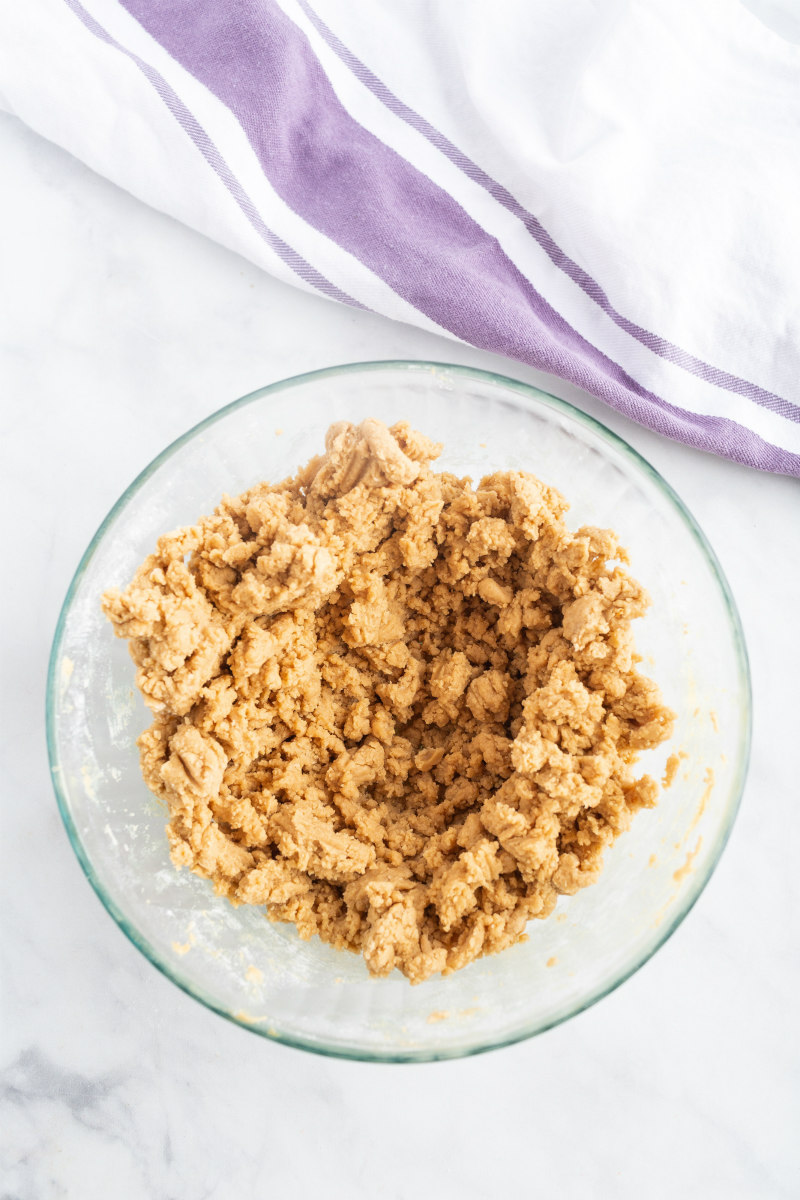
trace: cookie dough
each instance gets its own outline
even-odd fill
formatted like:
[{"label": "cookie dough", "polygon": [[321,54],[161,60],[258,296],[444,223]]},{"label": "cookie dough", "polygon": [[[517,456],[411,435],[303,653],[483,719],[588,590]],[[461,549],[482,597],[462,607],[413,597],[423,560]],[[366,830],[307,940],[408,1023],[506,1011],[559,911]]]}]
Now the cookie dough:
[{"label": "cookie dough", "polygon": [[655,684],[637,672],[630,625],[648,606],[647,594],[620,564],[628,561],[613,532],[587,526],[571,532],[562,521],[567,505],[559,494],[529,474],[505,470],[473,483],[430,467],[442,449],[402,421],[391,428],[367,419],[359,427],[339,422],[327,431],[326,452],[281,484],[261,483],[188,528],[165,535],[125,591],[108,590],[102,604],[118,636],[129,639],[139,687],[156,719],[139,740],[144,779],[168,805],[172,861],[208,878],[232,903],[264,906],[270,920],[294,923],[301,934],[361,953],[374,976],[400,969],[413,984],[523,940],[527,921],[550,915],[560,894],[570,894],[598,880],[606,848],[627,828],[634,812],[656,802],[657,784],[632,770],[638,753],[667,739],[674,721]]}]

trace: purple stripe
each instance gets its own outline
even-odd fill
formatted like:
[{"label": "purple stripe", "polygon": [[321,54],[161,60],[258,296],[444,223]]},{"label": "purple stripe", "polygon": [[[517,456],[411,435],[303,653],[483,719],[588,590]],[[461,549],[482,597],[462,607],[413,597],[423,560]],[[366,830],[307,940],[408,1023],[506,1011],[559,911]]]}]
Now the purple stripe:
[{"label": "purple stripe", "polygon": [[237,117],[275,190],[298,214],[360,260],[417,309],[455,335],[475,345],[513,357],[567,379],[656,431],[753,466],[800,474],[800,457],[767,443],[752,431],[727,418],[699,417],[670,404],[648,391],[578,334],[545,301],[487,233],[449,195],[350,117],[339,101],[304,35],[271,0],[229,0],[224,6],[210,0],[123,0],[125,6],[170,54],[225,103]]},{"label": "purple stripe", "polygon": [[151,84],[167,107],[221,180],[252,226],[262,239],[295,274],[329,298],[359,308],[366,307],[329,281],[290,246],[267,227],[251,200],[202,126],[160,74],[137,55],[122,45],[107,32],[82,5],[79,0],[64,0],[67,5],[90,31],[102,41],[114,47],[134,62]]},{"label": "purple stripe", "polygon": [[296,1],[329,46],[353,73],[387,108],[417,131],[474,182],[480,185],[500,204],[518,218],[555,265],[567,275],[615,324],[656,354],[717,387],[743,396],[791,421],[800,422],[800,406],[745,380],[707,363],[664,338],[645,329],[622,315],[612,304],[602,286],[560,248],[534,215],[527,211],[509,191],[490,176],[444,135],[398,97],[359,59],[349,49],[324,22],[306,0]]}]

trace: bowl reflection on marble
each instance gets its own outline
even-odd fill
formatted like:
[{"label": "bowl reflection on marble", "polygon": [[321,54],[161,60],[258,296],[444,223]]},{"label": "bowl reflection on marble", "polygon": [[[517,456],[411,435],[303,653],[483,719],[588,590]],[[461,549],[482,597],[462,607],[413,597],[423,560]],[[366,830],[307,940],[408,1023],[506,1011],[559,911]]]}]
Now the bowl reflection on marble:
[{"label": "bowl reflection on marble", "polygon": [[[96,533],[69,588],[54,637],[48,685],[48,748],[57,799],[72,845],[91,884],[118,925],[157,968],[207,1007],[264,1036],[320,1053],[378,1061],[423,1061],[475,1053],[532,1036],[588,1007],[641,967],[683,920],[709,879],[731,830],[746,773],[750,733],[750,689],[746,654],[739,618],[721,569],[697,524],[664,480],[626,443],[571,405],[519,382],[465,367],[416,362],[388,362],[335,367],[270,385],[220,410],[168,447],[128,488]],[[132,660],[100,612],[100,595],[108,586],[124,586],[161,534],[213,510],[224,492],[235,494],[263,479],[278,481],[319,451],[332,420],[360,421],[368,415],[390,424],[402,418],[446,446],[438,466],[475,479],[498,469],[529,470],[563,492],[570,504],[569,525],[611,526],[630,552],[632,573],[651,592],[652,608],[634,629],[645,672],[657,681],[678,718],[672,741],[641,756],[641,768],[659,778],[671,753],[685,754],[674,781],[654,809],[641,812],[608,853],[601,881],[572,897],[561,897],[553,917],[529,923],[527,942],[413,988],[400,974],[373,980],[360,957],[299,937],[293,927],[268,923],[260,909],[230,906],[206,881],[174,868],[168,856],[164,808],[142,783],[135,740],[150,718],[134,687]]]}]

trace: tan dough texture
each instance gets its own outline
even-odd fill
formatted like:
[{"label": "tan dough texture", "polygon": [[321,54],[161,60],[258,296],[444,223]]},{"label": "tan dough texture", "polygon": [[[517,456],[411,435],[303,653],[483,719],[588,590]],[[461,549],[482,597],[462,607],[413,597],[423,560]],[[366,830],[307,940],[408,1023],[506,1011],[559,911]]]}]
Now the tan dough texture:
[{"label": "tan dough texture", "polygon": [[107,591],[102,604],[118,635],[129,639],[139,686],[156,719],[139,740],[144,779],[168,805],[172,860],[212,880],[216,891],[235,902],[265,906],[269,919],[294,923],[300,932],[361,953],[373,975],[399,970],[415,983],[519,942],[530,919],[550,915],[558,897],[597,881],[606,847],[627,827],[635,810],[655,804],[657,784],[631,770],[638,753],[667,739],[674,721],[655,684],[638,673],[629,623],[647,609],[647,595],[619,564],[627,559],[611,531],[585,527],[571,533],[564,524],[565,500],[530,474],[502,471],[479,483],[430,470],[440,448],[402,422],[390,428],[369,419],[357,427],[340,422],[327,432],[325,454],[279,485],[259,484],[190,527],[162,537],[125,592]]}]

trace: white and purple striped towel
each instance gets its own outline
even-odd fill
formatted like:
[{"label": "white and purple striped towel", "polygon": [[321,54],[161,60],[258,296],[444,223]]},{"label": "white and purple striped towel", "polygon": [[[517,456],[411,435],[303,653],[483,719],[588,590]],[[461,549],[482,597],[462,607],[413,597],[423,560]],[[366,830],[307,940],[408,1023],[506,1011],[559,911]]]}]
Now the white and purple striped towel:
[{"label": "white and purple striped towel", "polygon": [[800,46],[780,36],[737,0],[209,0],[6,0],[0,8],[0,104],[128,190],[238,251],[282,279],[517,359],[571,380],[627,415],[664,434],[760,468],[800,475]]}]

